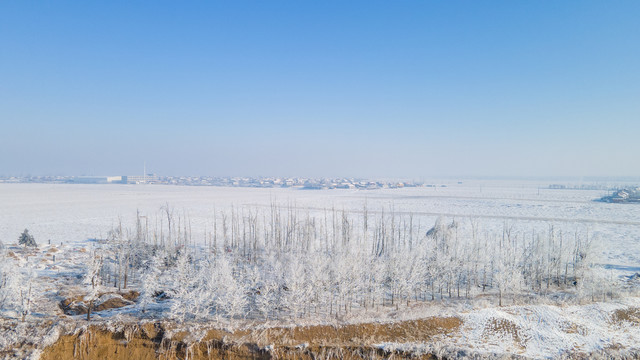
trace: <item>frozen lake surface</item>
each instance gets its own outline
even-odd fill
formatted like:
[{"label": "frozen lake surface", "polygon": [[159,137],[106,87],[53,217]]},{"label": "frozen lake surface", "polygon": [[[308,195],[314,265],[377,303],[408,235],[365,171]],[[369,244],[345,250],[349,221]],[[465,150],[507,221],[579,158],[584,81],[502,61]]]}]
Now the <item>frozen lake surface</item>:
[{"label": "frozen lake surface", "polygon": [[601,264],[628,273],[640,272],[640,205],[603,203],[594,201],[607,193],[601,190],[548,189],[549,182],[521,181],[474,180],[460,184],[456,181],[438,182],[446,186],[394,189],[360,190],[305,190],[294,188],[264,188],[198,187],[151,185],[122,185],[0,184],[0,241],[13,244],[26,227],[39,243],[79,242],[92,238],[104,238],[110,229],[121,221],[124,226],[133,227],[137,210],[152,223],[162,216],[162,207],[168,204],[176,213],[190,218],[194,238],[212,229],[213,214],[233,208],[269,211],[272,204],[320,217],[332,209],[349,212],[362,212],[365,207],[371,216],[381,213],[414,214],[415,221],[420,221],[426,231],[439,216],[449,220],[454,218],[466,227],[472,218],[477,219],[480,231],[499,233],[506,224],[523,234],[533,231],[546,231],[551,226],[569,236],[578,233],[596,238],[602,254]]}]

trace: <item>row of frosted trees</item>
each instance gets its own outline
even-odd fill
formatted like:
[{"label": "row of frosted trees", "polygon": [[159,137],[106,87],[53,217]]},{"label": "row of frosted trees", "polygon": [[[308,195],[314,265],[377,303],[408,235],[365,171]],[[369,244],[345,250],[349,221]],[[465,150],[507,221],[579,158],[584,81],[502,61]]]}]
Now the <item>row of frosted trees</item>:
[{"label": "row of frosted trees", "polygon": [[120,288],[134,287],[141,290],[140,305],[180,320],[243,317],[273,319],[347,315],[355,310],[408,305],[412,302],[476,297],[481,294],[491,295],[501,305],[506,302],[527,302],[562,291],[580,297],[602,298],[613,295],[613,285],[604,283],[593,246],[594,240],[585,229],[567,233],[548,225],[541,230],[539,226],[505,222],[498,231],[482,228],[475,219],[439,219],[427,225],[425,219],[391,210],[372,213],[366,207],[356,213],[332,209],[305,211],[274,204],[268,209],[237,208],[212,214],[209,228],[198,236],[192,232],[189,219],[166,206],[152,219],[138,214],[135,228],[129,230],[119,226],[112,231],[105,245],[96,249],[93,264],[89,266],[95,283],[97,278],[104,285]]},{"label": "row of frosted trees", "polygon": [[0,241],[0,313],[11,317],[15,316],[24,321],[25,317],[30,314],[36,292],[32,289],[36,275],[34,268],[35,264],[28,257],[23,266],[18,265],[14,260],[8,251]]}]

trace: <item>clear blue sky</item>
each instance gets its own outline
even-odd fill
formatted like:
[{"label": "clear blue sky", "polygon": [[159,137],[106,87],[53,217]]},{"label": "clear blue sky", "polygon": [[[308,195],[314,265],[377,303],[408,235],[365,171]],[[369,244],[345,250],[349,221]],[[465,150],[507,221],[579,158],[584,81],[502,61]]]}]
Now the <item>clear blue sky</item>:
[{"label": "clear blue sky", "polygon": [[150,171],[165,175],[251,175],[393,177],[472,176],[640,176],[640,1],[578,1],[58,1],[52,2],[0,1],[0,175],[52,174],[85,175],[136,174],[145,160]]}]

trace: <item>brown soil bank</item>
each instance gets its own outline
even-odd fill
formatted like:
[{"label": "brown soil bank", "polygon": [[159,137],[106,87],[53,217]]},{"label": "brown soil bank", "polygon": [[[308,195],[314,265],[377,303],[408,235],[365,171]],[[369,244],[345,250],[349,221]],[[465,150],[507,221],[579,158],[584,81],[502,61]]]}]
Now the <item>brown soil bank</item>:
[{"label": "brown soil bank", "polygon": [[319,326],[288,328],[274,328],[237,331],[233,333],[217,330],[207,330],[199,340],[189,340],[191,333],[179,332],[169,336],[163,324],[132,325],[115,333],[95,326],[76,334],[61,336],[57,342],[44,350],[41,356],[42,360],[59,359],[228,359],[351,359],[402,358],[406,357],[427,359],[436,358],[431,354],[418,354],[399,351],[386,352],[373,345],[382,342],[415,342],[430,343],[435,336],[448,334],[456,330],[461,324],[461,320],[455,317],[435,317],[420,320],[386,324],[369,324],[347,325],[338,327],[328,326]]}]

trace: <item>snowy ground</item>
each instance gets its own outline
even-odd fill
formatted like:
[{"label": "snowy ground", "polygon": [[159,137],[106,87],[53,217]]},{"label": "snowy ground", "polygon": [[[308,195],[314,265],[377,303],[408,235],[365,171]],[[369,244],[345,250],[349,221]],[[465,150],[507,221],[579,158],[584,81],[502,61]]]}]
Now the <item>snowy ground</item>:
[{"label": "snowy ground", "polygon": [[[482,229],[495,230],[510,222],[524,231],[534,228],[544,232],[550,225],[566,233],[585,232],[599,239],[602,265],[611,270],[611,277],[629,276],[640,272],[640,205],[593,202],[607,192],[590,190],[550,190],[546,182],[477,181],[447,182],[445,187],[369,190],[321,190],[115,185],[0,184],[0,240],[6,245],[14,243],[26,227],[41,246],[30,254],[8,247],[16,255],[9,260],[18,264],[33,263],[38,275],[38,292],[45,294],[34,301],[30,322],[65,317],[58,305],[64,296],[71,295],[82,287],[80,278],[89,257],[88,251],[93,245],[89,238],[102,238],[121,220],[125,226],[133,226],[137,209],[152,222],[161,216],[161,207],[168,205],[191,218],[194,235],[211,229],[212,213],[231,208],[267,208],[275,204],[318,215],[331,208],[359,213],[366,207],[369,213],[386,212],[413,213],[427,230],[439,216],[458,219],[463,225],[469,218],[476,218]],[[417,303],[395,309],[388,308],[375,312],[361,313],[343,321],[351,322],[374,321],[398,321],[436,315],[459,315],[464,323],[460,330],[438,346],[462,348],[472,353],[491,354],[516,354],[536,358],[553,358],[576,352],[587,353],[605,349],[637,349],[640,342],[639,312],[640,298],[633,297],[565,306],[555,304],[517,305],[497,308],[494,301]],[[136,304],[117,310],[94,315],[96,319],[108,320],[137,312]],[[378,345],[387,348],[411,348],[416,351],[433,349],[430,345],[399,342]],[[25,334],[4,330],[0,347],[7,346]],[[630,319],[618,315],[620,311],[632,313]],[[3,317],[14,318],[18,315],[3,312]],[[81,321],[82,315],[66,319]]]},{"label": "snowy ground", "polygon": [[[468,310],[460,310],[456,313],[463,319],[463,324],[458,332],[440,339],[441,343],[432,344],[410,343],[379,343],[380,348],[389,349],[410,350],[415,353],[444,353],[465,354],[461,357],[479,355],[491,358],[499,358],[506,354],[517,355],[535,359],[544,358],[625,358],[636,358],[640,349],[639,308],[640,298],[628,298],[623,300],[570,306],[538,305],[496,307]],[[635,309],[633,322],[623,316],[630,309]],[[636,355],[629,356],[630,352]]]},{"label": "snowy ground", "polygon": [[0,241],[12,244],[26,227],[39,243],[82,242],[89,238],[102,238],[121,220],[125,226],[132,227],[137,209],[152,222],[160,216],[162,207],[168,205],[191,220],[193,234],[202,234],[211,227],[212,215],[233,206],[237,208],[266,208],[273,203],[320,214],[327,209],[362,211],[365,205],[370,213],[394,211],[400,213],[414,213],[418,221],[422,221],[427,230],[438,216],[455,218],[464,225],[466,219],[477,218],[481,229],[501,229],[506,222],[511,222],[524,231],[534,228],[544,231],[551,225],[567,234],[583,232],[600,238],[603,265],[631,274],[640,272],[640,207],[636,204],[612,204],[593,201],[607,194],[602,190],[548,190],[549,182],[519,181],[475,180],[460,184],[456,181],[439,181],[447,187],[365,190],[303,190],[292,188],[252,188],[190,187],[143,185],[96,185],[0,184]]}]

